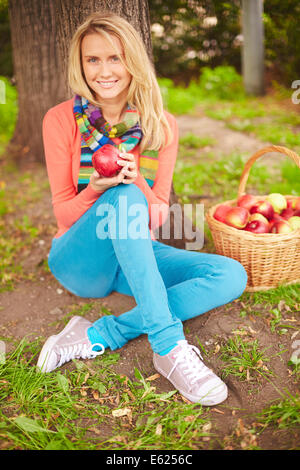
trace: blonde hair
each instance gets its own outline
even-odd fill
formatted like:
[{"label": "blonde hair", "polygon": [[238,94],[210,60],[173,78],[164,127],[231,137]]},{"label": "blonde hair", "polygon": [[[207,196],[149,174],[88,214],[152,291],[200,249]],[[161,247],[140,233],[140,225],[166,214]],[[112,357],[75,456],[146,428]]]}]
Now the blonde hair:
[{"label": "blonde hair", "polygon": [[128,92],[128,104],[138,110],[140,114],[140,123],[143,134],[143,138],[140,144],[141,154],[145,149],[152,150],[158,150],[171,142],[173,135],[163,109],[163,102],[159,86],[157,82],[155,71],[146,51],[143,41],[133,26],[120,16],[108,12],[100,13],[96,12],[90,15],[82,25],[76,31],[72,38],[69,52],[68,79],[70,88],[77,94],[84,97],[94,105],[101,107],[101,103],[96,100],[84,77],[81,55],[81,44],[84,37],[89,34],[96,33],[101,34],[113,44],[110,35],[117,37],[123,46],[124,58],[119,57],[123,64],[132,77]]}]

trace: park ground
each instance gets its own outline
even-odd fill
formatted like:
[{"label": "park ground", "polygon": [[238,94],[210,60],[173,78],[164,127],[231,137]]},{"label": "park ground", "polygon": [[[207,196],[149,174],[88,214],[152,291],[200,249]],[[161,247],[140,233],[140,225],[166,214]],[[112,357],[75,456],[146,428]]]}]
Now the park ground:
[{"label": "park ground", "polygon": [[[152,361],[152,351],[145,335],[132,341],[119,350],[106,352],[94,360],[74,361],[46,376],[36,371],[35,366],[41,346],[47,337],[60,331],[74,314],[81,315],[93,322],[102,315],[119,315],[135,306],[134,298],[113,292],[107,298],[91,299],[79,298],[65,290],[52,275],[47,264],[47,257],[56,228],[45,165],[24,160],[20,166],[3,153],[0,163],[1,258],[0,337],[5,353],[0,368],[0,449],[128,449],[132,450],[153,449],[169,450],[176,449],[299,449],[299,362],[292,358],[299,335],[300,284],[282,287],[265,292],[245,293],[238,299],[184,323],[184,330],[188,341],[199,348],[206,364],[222,377],[229,387],[229,397],[224,403],[210,408],[190,403],[174,390],[168,381],[156,373]],[[269,94],[239,107],[233,102],[199,104],[191,111],[176,114],[180,132],[180,148],[174,176],[174,188],[181,202],[202,202],[206,210],[212,205],[235,197],[243,163],[256,151],[275,142],[299,152],[300,113],[289,100],[277,95]],[[286,162],[286,157],[273,154],[258,163],[249,182],[248,192],[263,194],[276,190],[288,194],[300,194],[296,166]],[[202,251],[215,252],[211,237],[206,225],[206,243]]]}]

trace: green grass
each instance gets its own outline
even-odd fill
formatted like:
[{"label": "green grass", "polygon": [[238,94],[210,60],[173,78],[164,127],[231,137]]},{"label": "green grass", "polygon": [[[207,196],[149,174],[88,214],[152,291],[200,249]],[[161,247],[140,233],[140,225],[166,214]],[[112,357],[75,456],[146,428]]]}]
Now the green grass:
[{"label": "green grass", "polygon": [[136,367],[134,380],[122,374],[116,373],[113,367],[119,363],[120,355],[116,353],[106,353],[91,362],[74,360],[73,365],[64,371],[60,370],[45,374],[39,372],[35,365],[40,347],[40,342],[38,338],[35,342],[21,341],[0,366],[0,439],[7,449],[30,449],[34,450],[63,449],[91,450],[96,449],[184,449],[202,448],[202,436],[211,436],[206,425],[210,422],[204,415],[204,411],[201,405],[183,403],[175,390],[165,393],[157,393],[153,380],[146,379]]},{"label": "green grass", "polygon": [[264,304],[269,307],[278,305],[280,301],[284,301],[287,306],[293,309],[299,308],[295,306],[300,305],[300,283],[286,286],[280,286],[276,288],[266,291],[254,292],[250,293],[245,291],[241,297],[242,301],[250,302],[254,306],[258,304]]},{"label": "green grass", "polygon": [[243,341],[239,335],[234,336],[236,337],[229,338],[227,342],[220,347],[220,358],[225,364],[222,370],[222,375],[225,377],[232,375],[243,381],[257,381],[259,375],[264,377],[273,375],[272,371],[269,370],[265,364],[265,363],[271,360],[264,354],[267,348],[262,351],[260,349],[257,340],[251,341]]},{"label": "green grass", "polygon": [[[215,160],[213,155],[208,154],[204,162],[186,162],[182,157],[177,160],[173,179],[175,192],[186,199],[191,195],[196,194],[200,197],[204,194],[216,197],[221,201],[236,198],[242,170],[245,163],[245,157],[235,152],[232,154],[219,159]],[[269,182],[270,174],[266,166],[258,166],[253,168],[248,180],[249,187],[255,189],[255,193],[263,194]]]},{"label": "green grass", "polygon": [[294,397],[286,391],[286,398],[277,400],[272,403],[268,406],[262,410],[262,412],[257,415],[260,422],[266,426],[272,425],[276,428],[283,429],[287,429],[297,427],[299,427],[300,423],[300,397],[297,393]]},{"label": "green grass", "polygon": [[[221,66],[212,70],[206,67],[202,68],[202,75],[198,81],[192,81],[188,87],[175,87],[172,81],[168,79],[159,79],[159,83],[163,96],[165,107],[172,113],[179,115],[188,113],[196,115],[198,106],[210,118],[223,121],[228,128],[241,132],[254,134],[260,140],[287,147],[299,153],[300,149],[300,136],[299,132],[300,116],[296,111],[284,110],[278,105],[279,101],[292,95],[291,91],[283,88],[272,96],[260,97],[248,95],[243,91],[242,77],[236,73],[233,67]],[[277,88],[275,80],[272,87]]]}]

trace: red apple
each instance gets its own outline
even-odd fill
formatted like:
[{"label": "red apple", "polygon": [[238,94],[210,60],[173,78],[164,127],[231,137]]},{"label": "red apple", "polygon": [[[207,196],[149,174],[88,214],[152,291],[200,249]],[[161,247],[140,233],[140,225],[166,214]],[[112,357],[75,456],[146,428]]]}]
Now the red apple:
[{"label": "red apple", "polygon": [[225,204],[222,204],[218,206],[214,213],[214,218],[219,221],[225,223],[226,223],[225,218],[226,214],[232,209],[232,207]]},{"label": "red apple", "polygon": [[251,214],[249,218],[249,222],[251,222],[255,220],[258,220],[268,225],[269,224],[268,219],[261,214],[259,213],[255,213]]},{"label": "red apple", "polygon": [[272,205],[275,212],[279,213],[283,210],[287,208],[287,203],[286,199],[282,194],[278,193],[270,193],[266,198],[267,201]]},{"label": "red apple", "polygon": [[99,149],[95,151],[92,157],[92,162],[93,166],[99,174],[105,177],[111,177],[115,176],[119,173],[123,166],[118,165],[116,161],[120,159],[120,153],[117,147],[109,144],[105,144]]},{"label": "red apple", "polygon": [[268,220],[267,223],[266,223],[260,220],[253,220],[247,224],[244,230],[254,233],[268,233],[269,231],[269,229]]},{"label": "red apple", "polygon": [[251,215],[253,213],[259,213],[261,214],[269,220],[270,220],[273,218],[274,214],[274,209],[270,202],[262,200],[259,200],[255,205],[251,207],[250,211]]},{"label": "red apple", "polygon": [[237,205],[241,207],[243,207],[249,210],[256,202],[257,198],[254,196],[250,194],[244,194],[238,198]]},{"label": "red apple", "polygon": [[282,220],[286,220],[277,213],[274,213],[273,217],[269,222],[269,231],[270,233],[271,229],[276,221],[277,222],[278,222]]},{"label": "red apple", "polygon": [[296,210],[293,215],[296,216],[300,216],[300,209],[298,210]]},{"label": "red apple", "polygon": [[238,229],[242,229],[247,225],[249,218],[249,212],[246,208],[242,207],[234,207],[226,214],[225,218],[225,222],[228,226],[229,225]]},{"label": "red apple", "polygon": [[286,220],[287,220],[294,215],[294,210],[291,208],[286,207],[288,208],[285,209],[280,213],[280,217],[282,217]]},{"label": "red apple", "polygon": [[285,220],[281,220],[274,223],[270,231],[272,233],[282,234],[289,233],[292,231],[292,227],[290,226],[289,222]]}]

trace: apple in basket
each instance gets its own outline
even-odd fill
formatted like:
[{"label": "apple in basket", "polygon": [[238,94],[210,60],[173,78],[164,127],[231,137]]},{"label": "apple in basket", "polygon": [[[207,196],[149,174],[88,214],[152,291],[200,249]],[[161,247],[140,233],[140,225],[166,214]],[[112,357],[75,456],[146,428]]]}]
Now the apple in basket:
[{"label": "apple in basket", "polygon": [[270,193],[266,198],[266,199],[272,206],[275,212],[280,213],[285,209],[287,208],[287,201],[285,197],[282,194],[278,193]]},{"label": "apple in basket", "polygon": [[295,230],[300,229],[300,216],[294,216],[292,217],[288,220],[289,224],[292,228],[292,230]]},{"label": "apple in basket", "polygon": [[264,222],[256,219],[249,222],[244,229],[246,231],[247,231],[258,234],[267,233],[269,232],[269,225],[268,221]]},{"label": "apple in basket", "polygon": [[250,213],[259,213],[261,214],[269,220],[270,220],[273,218],[274,214],[274,209],[270,202],[266,200],[259,200],[261,201],[257,201],[257,203],[250,208]]},{"label": "apple in basket", "polygon": [[238,207],[234,207],[229,211],[228,211],[225,217],[225,223],[228,225],[238,229],[243,229],[247,224],[250,216],[249,212],[246,208],[237,206]]},{"label": "apple in basket", "polygon": [[284,220],[280,220],[282,221],[278,221],[273,224],[271,230],[270,228],[270,233],[284,234],[292,232],[293,230],[291,226],[288,221]]},{"label": "apple in basket", "polygon": [[243,207],[249,210],[256,203],[257,199],[256,197],[250,194],[244,194],[238,198],[237,203],[238,206]]},{"label": "apple in basket", "polygon": [[258,220],[268,225],[269,223],[268,219],[261,214],[259,213],[252,213],[254,214],[250,214],[249,221],[249,223],[255,220]]},{"label": "apple in basket", "polygon": [[119,173],[122,168],[116,161],[121,158],[118,148],[110,144],[105,144],[99,149],[95,151],[92,157],[92,165],[101,176],[107,177],[111,177],[115,176]]},{"label": "apple in basket", "polygon": [[294,214],[294,210],[290,207],[287,207],[287,208],[283,210],[280,214],[280,216],[284,218],[286,220],[290,219]]},{"label": "apple in basket", "polygon": [[231,206],[224,204],[220,204],[215,211],[213,215],[215,219],[221,222],[226,223],[225,216],[226,218],[226,214],[233,208]]},{"label": "apple in basket", "polygon": [[294,211],[300,210],[300,197],[293,197],[287,200],[287,207],[291,207]]}]

